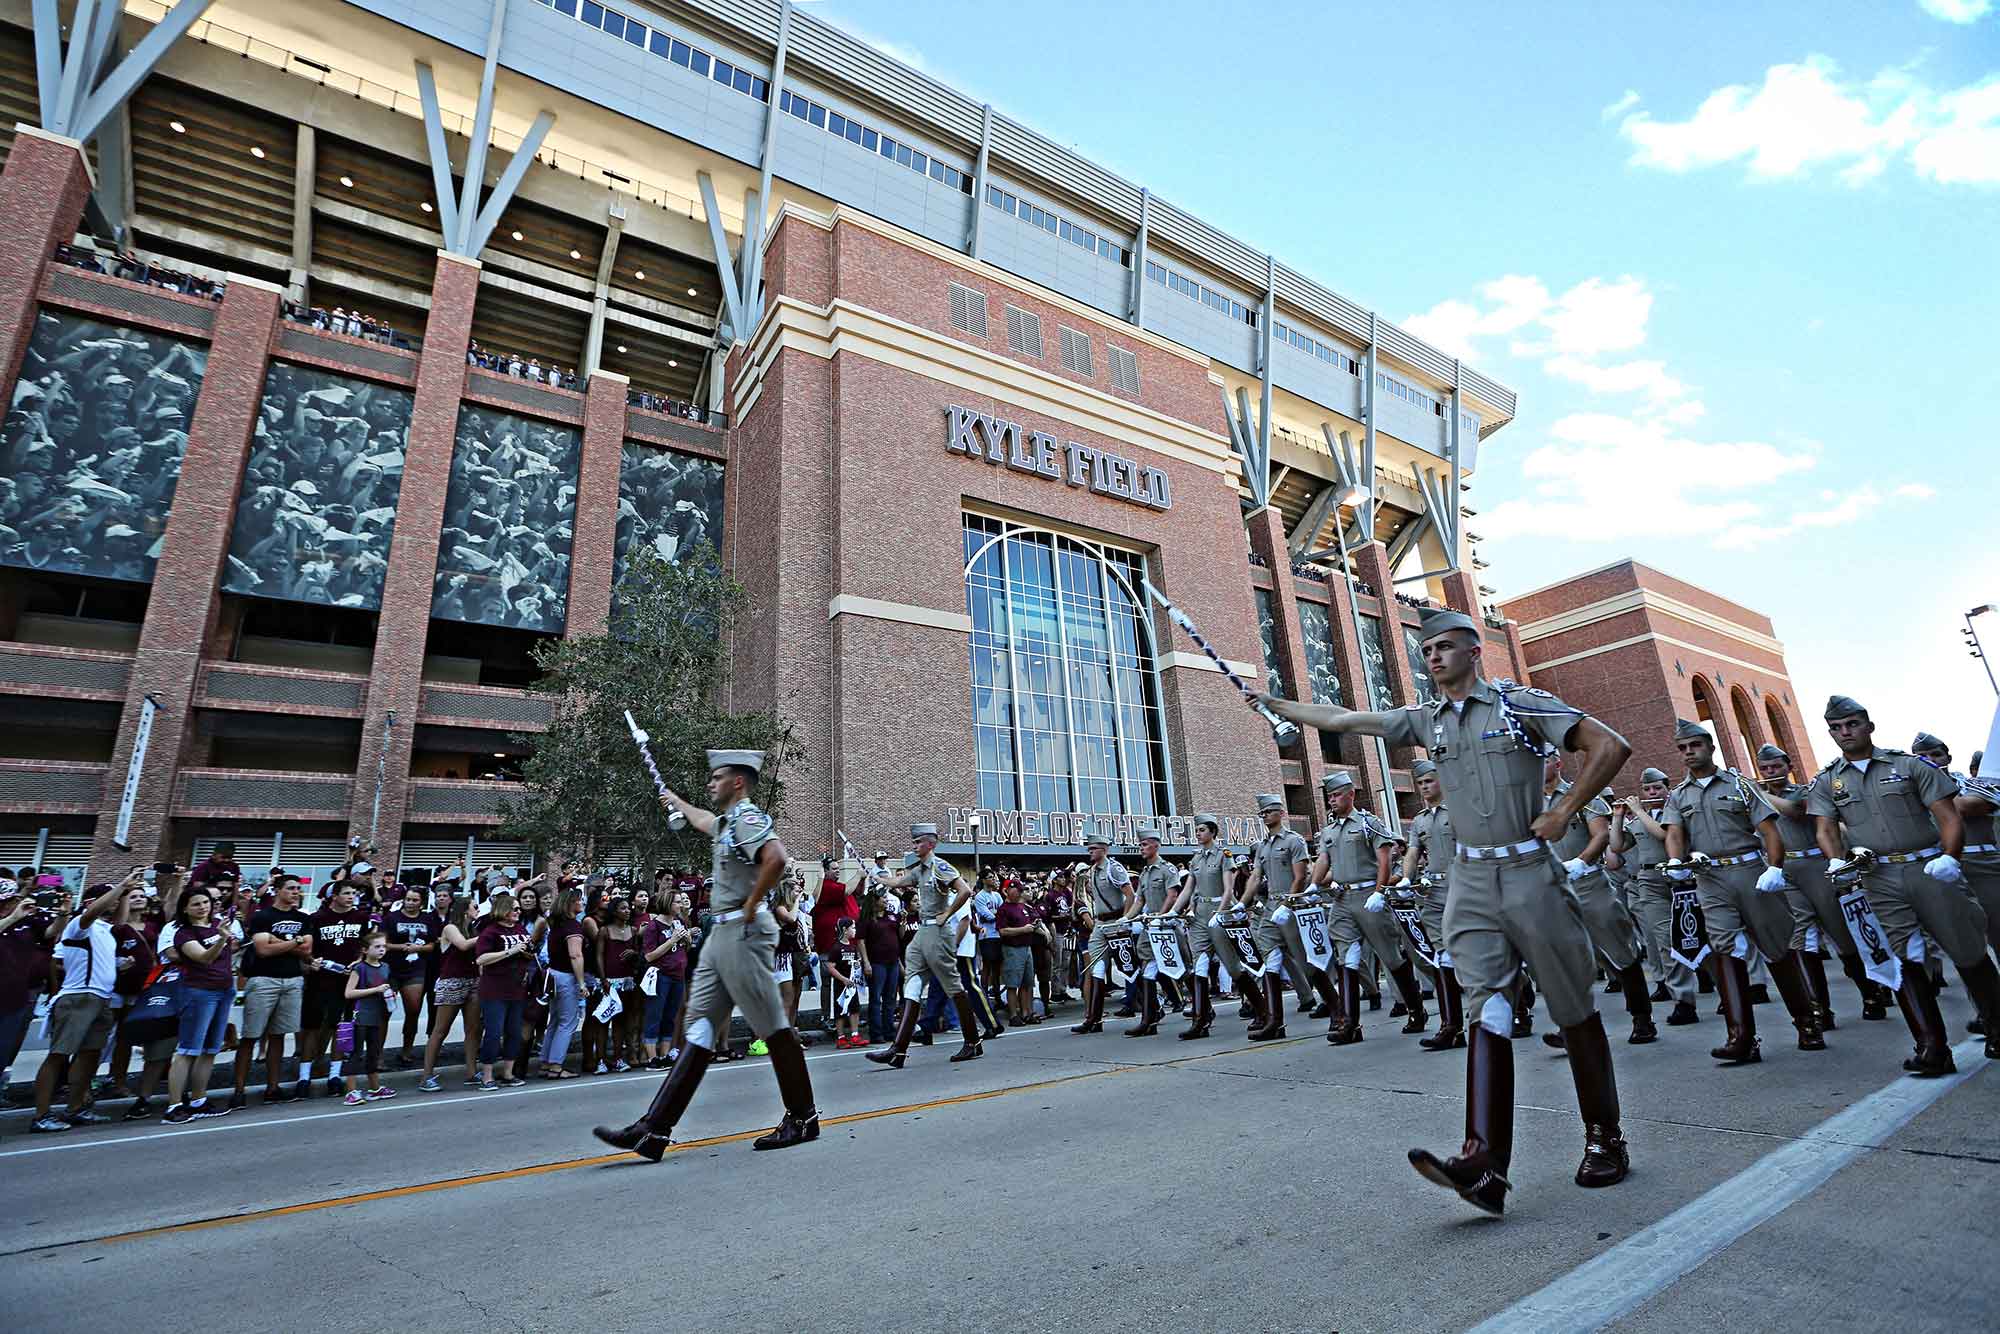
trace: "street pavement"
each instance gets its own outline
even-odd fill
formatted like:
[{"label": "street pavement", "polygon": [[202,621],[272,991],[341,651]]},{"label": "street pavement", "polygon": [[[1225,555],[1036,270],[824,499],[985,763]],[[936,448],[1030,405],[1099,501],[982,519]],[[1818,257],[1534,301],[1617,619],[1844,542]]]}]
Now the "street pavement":
[{"label": "street pavement", "polygon": [[[1697,1329],[1961,1331],[2000,1324],[2000,1081],[1968,1040],[1951,1082],[1900,1078],[1908,1037],[1901,1022],[1865,1023],[1843,979],[1827,1053],[1797,1053],[1780,1007],[1759,1007],[1765,1062],[1719,1070],[1706,1053],[1723,1033],[1713,1014],[1645,1049],[1625,1046],[1623,1013],[1607,1012],[1635,1170],[1619,1187],[1585,1192],[1570,1182],[1582,1144],[1566,1062],[1535,1039],[1516,1043],[1519,1109],[1509,1215],[1489,1220],[1410,1171],[1406,1148],[1454,1149],[1462,1134],[1463,1053],[1426,1054],[1383,1012],[1369,1014],[1364,1044],[1335,1050],[1311,1021],[1294,1020],[1286,1043],[1247,1044],[1233,1012],[1204,1043],[1106,1034],[1079,1039],[1061,1021],[1008,1032],[977,1063],[949,1064],[950,1043],[916,1049],[900,1073],[818,1046],[808,1057],[826,1127],[818,1143],[771,1155],[749,1149],[779,1111],[767,1061],[715,1066],[661,1165],[603,1151],[588,1128],[642,1111],[658,1075],[604,1076],[488,1094],[454,1088],[349,1110],[328,1099],[175,1128],[139,1125],[30,1137],[19,1113],[0,1120],[0,1287],[14,1331],[158,1327],[165,1308],[238,1328],[335,1329],[363,1323],[435,1330],[1009,1330],[1284,1331]],[[1971,1015],[1957,987],[1944,997],[1955,1034]]]}]

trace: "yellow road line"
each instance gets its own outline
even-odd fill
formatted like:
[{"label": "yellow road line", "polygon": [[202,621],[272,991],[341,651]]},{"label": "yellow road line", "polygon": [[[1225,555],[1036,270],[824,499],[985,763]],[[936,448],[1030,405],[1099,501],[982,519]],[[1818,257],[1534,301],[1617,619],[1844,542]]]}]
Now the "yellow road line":
[{"label": "yellow road line", "polygon": [[[63,1245],[114,1244],[260,1221],[342,1207],[610,1164],[633,1156],[618,1152],[391,1188],[120,1233]],[[1015,1094],[1038,1091],[1134,1071],[1169,1068],[1211,1058],[1292,1045],[1301,1038],[1251,1047],[1201,1053],[1161,1063],[1121,1065],[1049,1079],[823,1119],[822,1128],[849,1125],[885,1118],[974,1103]],[[758,1129],[673,1144],[666,1150],[669,1155],[743,1142],[766,1132]]]}]

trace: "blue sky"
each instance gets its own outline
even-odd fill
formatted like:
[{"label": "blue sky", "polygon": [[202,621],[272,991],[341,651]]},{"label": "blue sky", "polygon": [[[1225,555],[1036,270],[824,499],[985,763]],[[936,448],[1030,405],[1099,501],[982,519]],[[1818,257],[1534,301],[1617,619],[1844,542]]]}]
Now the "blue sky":
[{"label": "blue sky", "polygon": [[[1484,447],[1472,501],[1501,597],[1630,556],[1734,598],[1773,618],[1809,721],[1836,689],[1870,704],[1886,744],[1905,746],[1918,726],[1943,734],[1962,761],[1985,740],[1995,700],[1978,665],[1960,651],[1961,611],[2000,599],[2000,434],[1992,424],[2000,382],[2000,12],[1990,0],[1885,0],[1848,4],[1264,5],[818,0],[809,7],[1459,354],[1521,394],[1520,416]],[[2000,610],[1980,622],[2000,658]]]}]

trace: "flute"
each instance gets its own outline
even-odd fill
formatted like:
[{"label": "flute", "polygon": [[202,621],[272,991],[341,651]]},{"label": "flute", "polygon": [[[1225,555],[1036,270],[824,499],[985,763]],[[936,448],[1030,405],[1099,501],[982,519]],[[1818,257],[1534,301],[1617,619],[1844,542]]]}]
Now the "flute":
[{"label": "flute", "polygon": [[[669,791],[649,749],[649,734],[638,726],[629,708],[623,712],[631,735],[637,745],[646,769],[655,785],[657,793],[662,800],[669,799]],[[686,819],[670,803],[667,817],[670,830],[678,832],[686,828]]]},{"label": "flute", "polygon": [[1279,742],[1288,743],[1298,736],[1298,727],[1257,702],[1255,692],[1234,671],[1198,630],[1188,615],[1158,591],[1149,581],[1142,577],[1141,583],[1147,595],[1160,604],[1172,622],[1186,633],[1239,691],[1247,703],[1270,723]]}]

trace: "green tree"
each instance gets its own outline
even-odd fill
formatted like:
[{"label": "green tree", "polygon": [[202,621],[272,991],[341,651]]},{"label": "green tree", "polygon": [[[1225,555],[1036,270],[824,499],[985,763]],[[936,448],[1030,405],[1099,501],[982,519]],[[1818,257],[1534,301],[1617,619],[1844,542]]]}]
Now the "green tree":
[{"label": "green tree", "polygon": [[788,725],[772,713],[732,713],[722,709],[730,664],[725,649],[729,627],[744,608],[744,590],[721,567],[712,548],[697,548],[670,562],[648,547],[633,550],[615,591],[608,633],[547,641],[534,654],[543,675],[537,687],[553,696],[553,716],[547,732],[520,737],[533,751],[524,767],[525,791],[502,805],[503,835],[524,840],[544,857],[591,856],[617,844],[630,845],[638,871],[664,864],[701,864],[709,858],[708,840],[690,830],[672,832],[624,718],[627,709],[651,737],[650,749],[668,786],[698,804],[705,800],[706,747],[764,750],[768,758],[758,793],[759,805],[775,813],[783,808],[782,770],[797,751]]}]

